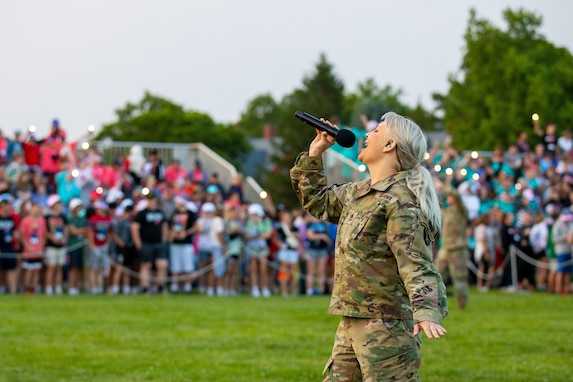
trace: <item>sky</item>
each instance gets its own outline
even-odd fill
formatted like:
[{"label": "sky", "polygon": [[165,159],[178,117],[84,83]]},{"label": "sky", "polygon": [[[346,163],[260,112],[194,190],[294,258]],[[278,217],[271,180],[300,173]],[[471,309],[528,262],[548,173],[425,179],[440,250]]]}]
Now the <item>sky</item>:
[{"label": "sky", "polygon": [[312,74],[321,54],[325,54],[335,73],[343,82],[347,92],[355,92],[357,84],[371,77],[381,86],[389,85],[403,91],[403,101],[412,105],[420,102],[427,107],[432,107],[431,94],[435,92],[446,93],[448,89],[447,77],[459,69],[464,47],[463,37],[471,8],[498,27],[503,27],[502,11],[507,8],[533,10],[544,17],[541,32],[550,42],[573,51],[573,2],[552,0],[353,0],[293,0],[287,1],[265,0],[0,0],[0,129],[9,137],[15,129],[24,131],[31,125],[37,126],[38,137],[47,134],[53,119],[57,118],[72,139],[85,133],[89,124],[98,127],[116,120],[114,111],[129,102],[138,102],[146,91],[164,97],[189,109],[207,113],[217,122],[228,123],[237,121],[251,99],[269,92],[277,101],[301,86],[304,77]]}]

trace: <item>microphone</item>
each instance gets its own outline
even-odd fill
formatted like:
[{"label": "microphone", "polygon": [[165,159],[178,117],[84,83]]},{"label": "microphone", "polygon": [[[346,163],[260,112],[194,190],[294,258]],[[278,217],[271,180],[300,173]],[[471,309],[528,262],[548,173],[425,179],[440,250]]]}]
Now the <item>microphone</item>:
[{"label": "microphone", "polygon": [[312,115],[305,112],[299,111],[295,111],[295,117],[299,118],[301,121],[321,131],[325,132],[329,135],[335,138],[336,142],[341,146],[347,148],[352,147],[356,140],[356,136],[352,131],[345,129],[339,129],[324,122]]}]

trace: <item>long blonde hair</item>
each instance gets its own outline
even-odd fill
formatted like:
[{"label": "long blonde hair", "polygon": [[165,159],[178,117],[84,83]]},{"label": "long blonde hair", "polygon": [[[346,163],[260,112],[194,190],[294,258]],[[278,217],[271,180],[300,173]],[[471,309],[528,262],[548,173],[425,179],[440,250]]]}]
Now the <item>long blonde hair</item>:
[{"label": "long blonde hair", "polygon": [[387,126],[389,135],[395,140],[398,162],[400,167],[399,171],[407,171],[407,175],[406,179],[408,188],[411,190],[419,201],[421,210],[435,230],[441,230],[441,211],[437,195],[431,175],[427,169],[420,164],[424,161],[424,156],[427,151],[427,141],[420,127],[413,121],[405,117],[392,112],[388,112],[381,117],[381,121],[385,121]]}]

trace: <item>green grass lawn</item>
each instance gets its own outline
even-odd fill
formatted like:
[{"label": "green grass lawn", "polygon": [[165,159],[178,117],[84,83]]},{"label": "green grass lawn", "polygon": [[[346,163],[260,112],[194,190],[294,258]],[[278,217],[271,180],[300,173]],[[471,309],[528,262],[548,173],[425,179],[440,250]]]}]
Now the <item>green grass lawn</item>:
[{"label": "green grass lawn", "polygon": [[[4,296],[0,297],[0,381],[317,381],[322,380],[321,372],[329,356],[339,318],[327,315],[328,297],[311,297],[256,299],[246,296],[219,298],[209,298],[197,295],[187,296]],[[457,311],[454,299],[450,299],[450,314],[444,323],[448,331],[447,336],[439,341],[423,339],[421,376],[423,381],[573,381],[573,298],[569,296],[554,296],[538,293],[522,295],[493,292],[482,294],[472,292],[468,309],[463,312]]]}]

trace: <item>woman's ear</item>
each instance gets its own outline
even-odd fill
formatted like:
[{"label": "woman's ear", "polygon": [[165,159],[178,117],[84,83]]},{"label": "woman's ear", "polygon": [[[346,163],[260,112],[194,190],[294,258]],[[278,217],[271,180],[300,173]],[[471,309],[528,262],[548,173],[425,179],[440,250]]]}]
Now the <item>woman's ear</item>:
[{"label": "woman's ear", "polygon": [[386,150],[391,151],[392,149],[395,145],[394,141],[390,139],[391,140],[388,140],[384,147]]}]

